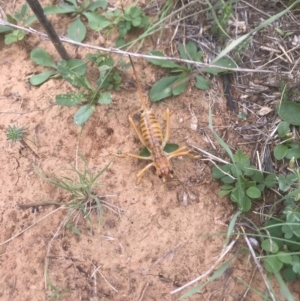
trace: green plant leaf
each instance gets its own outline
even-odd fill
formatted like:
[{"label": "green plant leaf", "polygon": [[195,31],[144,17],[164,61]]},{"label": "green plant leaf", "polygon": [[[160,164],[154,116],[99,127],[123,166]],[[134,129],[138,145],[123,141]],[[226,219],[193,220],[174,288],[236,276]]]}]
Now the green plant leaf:
[{"label": "green plant leaf", "polygon": [[9,45],[13,43],[17,42],[21,40],[25,37],[25,33],[23,31],[19,30],[14,30],[14,31],[5,35],[5,39],[4,41],[6,45]]},{"label": "green plant leaf", "polygon": [[197,51],[197,46],[192,42],[188,42],[188,43],[184,45],[185,44],[180,44],[178,47],[178,48],[180,55],[181,58],[187,60],[195,60],[196,55]]},{"label": "green plant leaf", "polygon": [[278,145],[277,145],[274,150],[274,157],[278,160],[282,160],[286,155],[288,151],[288,147],[286,145],[282,144]]},{"label": "green plant leaf", "polygon": [[251,176],[251,179],[256,182],[259,183],[263,183],[264,181],[264,177],[262,172],[258,170],[254,170]]},{"label": "green plant leaf", "polygon": [[105,105],[107,105],[111,103],[112,101],[112,97],[111,93],[107,92],[102,92],[100,95],[99,99],[98,100],[98,104]]},{"label": "green plant leaf", "polygon": [[139,156],[146,157],[150,157],[151,155],[151,154],[148,149],[149,148],[145,147],[139,152]]},{"label": "green plant leaf", "polygon": [[236,221],[238,217],[242,212],[243,211],[237,211],[233,216],[230,221],[227,232],[226,237],[226,241],[225,239],[224,245],[227,245],[231,236],[234,232],[234,228],[235,228]]},{"label": "green plant leaf", "polygon": [[94,11],[96,9],[100,8],[104,10],[106,10],[108,4],[106,0],[96,0],[98,1],[91,2],[88,6],[86,10],[89,11]]},{"label": "green plant leaf", "polygon": [[167,143],[164,148],[164,152],[169,153],[176,151],[179,147],[177,144],[171,143]]},{"label": "green plant leaf", "polygon": [[83,65],[79,66],[72,62],[73,63],[69,63],[66,61],[62,60],[57,64],[57,68],[59,72],[63,78],[74,86],[78,88],[82,86],[86,86],[85,79],[86,78],[82,75],[77,73],[78,70],[81,74],[83,70]]},{"label": "green plant leaf", "polygon": [[285,121],[281,121],[278,126],[277,130],[278,132],[278,136],[282,138],[286,136],[290,131],[290,125],[289,123]]},{"label": "green plant leaf", "polygon": [[86,122],[93,113],[95,109],[95,106],[90,104],[86,104],[88,105],[83,105],[76,113],[74,116],[74,121],[76,125],[81,125]]},{"label": "green plant leaf", "polygon": [[300,148],[291,148],[290,150],[289,148],[285,156],[286,159],[292,159],[293,156],[295,160],[296,159],[299,159],[300,157]]},{"label": "green plant leaf", "polygon": [[48,80],[51,76],[58,74],[58,72],[53,70],[49,70],[39,74],[33,75],[30,78],[30,84],[36,86],[41,84]]},{"label": "green plant leaf", "polygon": [[77,42],[82,42],[84,39],[86,35],[86,29],[83,23],[78,16],[72,23],[71,23],[67,30],[67,37]]},{"label": "green plant leaf", "polygon": [[292,268],[293,267],[286,267],[288,268],[284,269],[282,273],[285,280],[289,282],[292,281],[294,281],[297,277],[297,273],[294,272]]},{"label": "green plant leaf", "polygon": [[246,191],[247,196],[253,199],[257,199],[261,197],[261,191],[256,187],[249,187]]},{"label": "green plant leaf", "polygon": [[286,121],[291,124],[299,126],[300,124],[300,117],[299,119],[300,113],[300,104],[290,101],[283,101],[279,106],[278,111],[279,117],[284,121]]},{"label": "green plant leaf", "polygon": [[221,180],[223,183],[228,184],[229,184],[233,183],[237,180],[233,178],[226,175],[227,176],[222,177]]},{"label": "green plant leaf", "polygon": [[106,18],[97,12],[84,12],[83,14],[88,20],[89,27],[93,30],[98,31],[99,31],[111,25],[112,23]]},{"label": "green plant leaf", "polygon": [[178,76],[174,76],[166,77],[162,78],[153,85],[149,93],[149,97],[151,101],[155,102],[163,99],[167,97],[172,96],[172,89],[170,86],[176,82],[178,80],[179,76],[177,75]]},{"label": "green plant leaf", "polygon": [[132,25],[135,27],[139,27],[140,26],[142,22],[142,18],[139,16],[137,17],[135,17],[132,21]]},{"label": "green plant leaf", "polygon": [[220,188],[224,190],[232,190],[234,187],[231,185],[222,185]]},{"label": "green plant leaf", "polygon": [[292,257],[289,253],[280,251],[280,253],[279,251],[276,255],[279,260],[284,263],[287,264],[291,263],[292,259]]},{"label": "green plant leaf", "polygon": [[276,175],[274,174],[268,174],[268,176],[266,177],[264,182],[267,187],[269,188],[273,188],[275,185],[277,181],[276,180]]},{"label": "green plant leaf", "polygon": [[270,239],[266,239],[262,241],[261,246],[265,251],[269,252],[274,254],[278,252],[278,248],[279,249],[277,244],[274,240]]},{"label": "green plant leaf", "polygon": [[198,89],[202,90],[206,90],[210,89],[210,81],[206,79],[202,76],[196,76],[196,81],[195,85]]},{"label": "green plant leaf", "polygon": [[69,229],[75,234],[79,236],[81,236],[81,232],[74,226],[71,224],[68,223],[64,226]]},{"label": "green plant leaf", "polygon": [[252,205],[250,198],[249,198],[246,196],[244,191],[241,186],[240,181],[237,182],[237,187],[233,190],[230,196],[230,198],[232,201],[237,203],[239,210],[246,212],[250,210]]},{"label": "green plant leaf", "polygon": [[118,39],[117,37],[116,44],[117,49],[118,48],[122,48],[126,43],[125,39],[123,37],[119,37]]},{"label": "green plant leaf", "polygon": [[286,191],[290,188],[291,184],[288,183],[284,175],[280,174],[278,177],[278,181],[279,187],[280,190],[285,192]]},{"label": "green plant leaf", "polygon": [[222,190],[222,189],[218,192],[218,196],[225,196],[230,194],[232,190]]},{"label": "green plant leaf", "polygon": [[28,12],[29,8],[27,3],[26,3],[22,5],[20,13],[22,18],[23,20],[24,18]]},{"label": "green plant leaf", "polygon": [[72,93],[68,94],[60,94],[56,95],[56,102],[58,105],[65,106],[69,107],[77,105],[83,102],[86,98],[84,94],[80,93],[76,94]]},{"label": "green plant leaf", "polygon": [[212,176],[216,179],[222,179],[220,178],[224,177],[225,173],[227,173],[231,174],[231,170],[232,164],[225,164],[227,165],[219,166],[221,165],[213,166],[212,169]]},{"label": "green plant leaf", "polygon": [[6,26],[4,25],[0,25],[0,33],[2,33],[9,32],[13,30],[12,27]]},{"label": "green plant leaf", "polygon": [[87,70],[86,65],[86,64],[83,60],[77,59],[71,59],[67,61],[66,66],[68,68],[73,72],[77,74],[78,75],[85,75]]},{"label": "green plant leaf", "polygon": [[[186,68],[184,68],[170,60],[161,60],[153,58],[147,58],[147,62],[148,61],[153,64],[164,68],[168,68],[175,69],[179,71],[180,71]],[[155,50],[153,50],[147,53],[148,55],[151,54],[151,55],[164,57],[165,56],[162,52]]]},{"label": "green plant leaf", "polygon": [[[205,67],[203,71],[210,74],[217,75],[221,73],[229,73],[226,70],[218,68],[217,67],[217,66],[227,68],[237,68],[237,65],[234,60],[229,57],[225,57],[220,59],[211,65],[213,67]],[[216,67],[214,67],[215,65]]]},{"label": "green plant leaf", "polygon": [[179,95],[183,93],[187,87],[189,83],[189,73],[184,72],[180,75],[179,75],[178,79],[171,85],[172,93],[175,96]]},{"label": "green plant leaf", "polygon": [[[76,11],[76,7],[72,5],[70,5],[66,3],[63,3],[59,6],[51,5],[43,8],[45,15],[58,14],[64,14],[71,13]],[[37,17],[34,15],[30,15],[32,16],[27,17],[24,22],[24,26],[28,26],[37,21]]]},{"label": "green plant leaf", "polygon": [[264,265],[267,271],[272,273],[276,273],[276,272],[280,271],[283,266],[283,263],[275,257],[267,257],[265,258],[264,259]]},{"label": "green plant leaf", "polygon": [[282,229],[282,231],[284,234],[285,239],[289,239],[288,240],[292,238],[293,236],[293,229],[288,225],[283,225],[281,229]]},{"label": "green plant leaf", "polygon": [[50,67],[56,69],[57,69],[56,63],[54,61],[49,53],[44,50],[40,48],[36,48],[31,51],[30,56],[33,62],[34,62],[39,65],[46,67]]}]

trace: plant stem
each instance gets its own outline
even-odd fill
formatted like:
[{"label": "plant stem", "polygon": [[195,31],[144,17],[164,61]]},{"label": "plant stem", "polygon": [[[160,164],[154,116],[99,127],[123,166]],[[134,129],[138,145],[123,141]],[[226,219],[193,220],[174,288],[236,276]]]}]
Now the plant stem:
[{"label": "plant stem", "polygon": [[26,0],[28,4],[45,30],[47,33],[51,41],[55,47],[62,59],[66,60],[70,60],[70,58],[66,50],[60,40],[57,34],[49,20],[47,18],[45,14],[43,9],[38,0]]}]

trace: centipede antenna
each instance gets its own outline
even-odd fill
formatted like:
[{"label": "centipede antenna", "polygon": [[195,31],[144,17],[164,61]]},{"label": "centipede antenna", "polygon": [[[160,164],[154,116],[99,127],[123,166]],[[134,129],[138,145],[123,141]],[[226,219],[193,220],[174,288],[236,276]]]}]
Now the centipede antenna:
[{"label": "centipede antenna", "polygon": [[138,77],[131,57],[129,54],[129,57],[132,67],[134,73],[138,88],[138,90],[141,100],[142,106],[142,110],[145,111],[146,111],[146,104],[145,97],[143,95],[140,83],[138,79]]}]

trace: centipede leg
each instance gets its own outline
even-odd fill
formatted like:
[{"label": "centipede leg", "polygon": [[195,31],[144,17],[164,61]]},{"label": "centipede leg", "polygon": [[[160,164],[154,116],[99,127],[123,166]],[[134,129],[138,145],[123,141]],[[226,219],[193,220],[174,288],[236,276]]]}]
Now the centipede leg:
[{"label": "centipede leg", "polygon": [[166,126],[165,133],[163,141],[163,148],[169,140],[170,132],[170,112],[168,108],[167,109],[165,115],[166,122]]},{"label": "centipede leg", "polygon": [[192,150],[190,149],[186,149],[188,148],[184,146],[176,150],[168,155],[167,156],[168,160],[169,159],[180,156],[188,156],[195,159],[202,157],[199,155],[195,155],[191,154]]},{"label": "centipede leg", "polygon": [[140,171],[139,172],[137,175],[137,182],[139,183],[140,180],[145,171],[149,169],[150,167],[154,166],[154,163],[153,162],[147,165],[147,166]]},{"label": "centipede leg", "polygon": [[126,153],[118,155],[118,157],[123,157],[127,156],[132,157],[137,159],[148,160],[152,160],[152,157],[151,156],[147,157],[141,156],[134,154],[129,153]]},{"label": "centipede leg", "polygon": [[144,139],[142,136],[142,135],[136,126],[130,114],[128,117],[130,124],[135,131],[141,142],[145,147],[146,145]]}]

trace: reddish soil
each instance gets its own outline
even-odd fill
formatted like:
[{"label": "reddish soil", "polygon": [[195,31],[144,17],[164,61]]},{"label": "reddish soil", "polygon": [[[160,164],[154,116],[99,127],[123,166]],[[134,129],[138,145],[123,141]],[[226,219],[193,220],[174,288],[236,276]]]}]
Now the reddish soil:
[{"label": "reddish soil", "polygon": [[[139,97],[135,88],[129,91],[124,88],[119,92],[113,92],[113,105],[99,106],[83,128],[76,126],[72,120],[77,108],[68,108],[55,105],[55,94],[73,91],[73,87],[61,79],[51,79],[39,87],[30,86],[28,79],[30,75],[44,70],[30,61],[30,51],[36,47],[46,49],[58,62],[59,57],[51,43],[29,34],[24,41],[8,46],[4,45],[4,37],[0,35],[0,95],[1,107],[0,160],[1,168],[0,187],[0,300],[20,301],[57,300],[177,300],[185,291],[172,295],[171,291],[194,279],[211,268],[220,255],[223,245],[227,226],[234,209],[229,200],[217,196],[218,183],[212,179],[210,171],[211,166],[203,160],[186,157],[171,159],[176,177],[165,184],[156,176],[155,171],[150,168],[137,186],[136,174],[145,166],[146,162],[130,158],[115,158],[109,168],[99,179],[103,186],[97,189],[97,194],[120,209],[118,214],[104,207],[102,227],[98,230],[96,214],[92,212],[93,232],[80,214],[72,221],[80,232],[80,237],[62,226],[69,210],[50,206],[39,206],[38,211],[31,208],[20,208],[19,204],[30,204],[46,201],[67,202],[70,195],[45,181],[36,173],[36,169],[43,170],[44,174],[60,177],[73,174],[66,170],[78,163],[79,170],[83,165],[78,155],[79,151],[84,155],[91,170],[97,173],[109,162],[117,151],[138,153],[142,146],[128,122],[127,115],[140,107]],[[168,106],[171,113],[171,141],[182,146],[189,143],[216,154],[219,148],[208,128],[208,107],[212,106],[214,123],[219,134],[224,137],[229,145],[236,147],[237,138],[231,128],[232,114],[227,108],[220,84],[215,81],[211,90],[205,94],[192,86],[182,95],[151,106],[164,128],[164,112]],[[240,300],[247,289],[238,276],[258,290],[265,290],[258,272],[252,280],[253,268],[249,255],[241,254],[234,261],[224,275],[188,300]],[[144,60],[134,60],[144,89],[154,83],[156,69]],[[29,147],[7,141],[5,133],[8,125],[17,125],[26,129],[25,137]],[[51,19],[61,35],[69,19],[61,16]],[[98,75],[96,70],[88,70],[89,81],[96,81]],[[244,300],[262,300],[259,296],[249,291]],[[193,130],[190,125],[193,117],[197,117],[197,129]],[[75,54],[75,46],[66,45],[68,53]],[[80,47],[77,52],[83,57],[89,51]],[[127,70],[124,79],[133,78],[132,70]],[[11,13],[12,4],[4,7],[5,11]],[[223,261],[233,256],[237,246]],[[16,9],[23,1],[16,1]],[[91,37],[85,42],[93,43]],[[40,25],[35,25],[36,29],[41,30]]]}]

